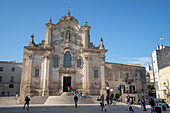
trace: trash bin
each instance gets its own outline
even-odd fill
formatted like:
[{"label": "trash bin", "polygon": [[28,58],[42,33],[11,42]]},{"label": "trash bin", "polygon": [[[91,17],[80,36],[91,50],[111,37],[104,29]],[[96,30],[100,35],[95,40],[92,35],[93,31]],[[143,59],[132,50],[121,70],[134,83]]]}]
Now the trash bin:
[{"label": "trash bin", "polygon": [[161,111],[161,107],[155,107],[155,109],[156,113],[163,113]]}]

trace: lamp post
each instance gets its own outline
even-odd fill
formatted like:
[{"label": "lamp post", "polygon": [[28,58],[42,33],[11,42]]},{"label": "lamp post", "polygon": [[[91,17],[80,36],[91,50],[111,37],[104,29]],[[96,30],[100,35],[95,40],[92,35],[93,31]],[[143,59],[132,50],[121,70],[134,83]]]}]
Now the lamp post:
[{"label": "lamp post", "polygon": [[109,96],[110,92],[109,87],[106,87],[107,92],[107,96]]},{"label": "lamp post", "polygon": [[112,99],[113,97],[113,89],[110,89],[111,95]]}]

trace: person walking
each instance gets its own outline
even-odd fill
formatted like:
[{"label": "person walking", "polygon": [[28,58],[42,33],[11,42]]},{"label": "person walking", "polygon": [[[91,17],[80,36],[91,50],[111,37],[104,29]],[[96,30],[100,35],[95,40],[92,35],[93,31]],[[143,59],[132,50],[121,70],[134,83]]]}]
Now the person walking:
[{"label": "person walking", "polygon": [[112,103],[112,99],[111,95],[109,99],[110,101],[110,106]]},{"label": "person walking", "polygon": [[107,105],[109,105],[109,96],[106,97]]},{"label": "person walking", "polygon": [[104,102],[102,101],[100,102],[101,112],[103,112],[104,104]]},{"label": "person walking", "polygon": [[150,102],[150,103],[152,110],[151,109],[152,113],[154,112],[155,113],[155,105],[154,98],[152,98]]},{"label": "person walking", "polygon": [[141,102],[144,108],[143,111],[148,111],[146,109],[145,100],[144,96],[142,96]]},{"label": "person walking", "polygon": [[104,95],[101,96],[101,101],[104,102]]},{"label": "person walking", "polygon": [[25,101],[25,103],[23,109],[25,109],[25,105],[27,105],[27,112],[29,109],[29,104],[30,98],[27,97],[29,96],[26,96]]},{"label": "person walking", "polygon": [[78,98],[76,94],[74,97],[75,105],[76,109],[77,107]]}]

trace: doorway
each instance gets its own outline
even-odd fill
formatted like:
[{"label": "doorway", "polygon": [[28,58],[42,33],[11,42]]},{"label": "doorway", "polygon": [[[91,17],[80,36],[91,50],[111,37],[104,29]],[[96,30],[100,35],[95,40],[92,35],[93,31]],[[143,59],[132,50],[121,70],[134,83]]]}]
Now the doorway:
[{"label": "doorway", "polygon": [[64,77],[63,80],[63,92],[68,92],[68,86],[72,87],[71,86],[71,77]]}]

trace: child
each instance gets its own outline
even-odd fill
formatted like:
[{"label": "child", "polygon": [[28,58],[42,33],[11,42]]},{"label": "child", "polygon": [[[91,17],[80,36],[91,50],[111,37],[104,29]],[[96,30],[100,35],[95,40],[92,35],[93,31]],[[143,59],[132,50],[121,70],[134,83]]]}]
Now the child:
[{"label": "child", "polygon": [[105,107],[105,112],[107,112],[108,106],[107,108],[107,104],[105,104],[104,109]]},{"label": "child", "polygon": [[129,113],[133,113],[134,111],[130,105],[129,109]]}]

